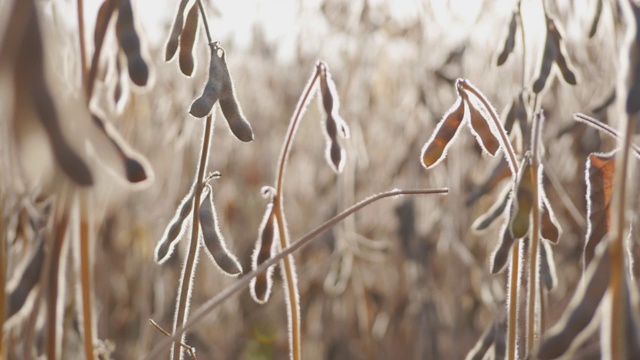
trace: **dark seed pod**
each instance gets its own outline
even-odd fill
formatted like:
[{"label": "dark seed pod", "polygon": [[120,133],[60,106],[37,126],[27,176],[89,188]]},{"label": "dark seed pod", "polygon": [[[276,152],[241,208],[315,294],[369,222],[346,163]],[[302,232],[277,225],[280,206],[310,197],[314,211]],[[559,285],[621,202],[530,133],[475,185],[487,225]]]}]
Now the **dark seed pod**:
[{"label": "dark seed pod", "polygon": [[557,56],[558,51],[557,44],[552,37],[549,31],[549,22],[552,21],[549,17],[546,17],[547,25],[547,33],[540,71],[537,79],[533,85],[533,91],[537,94],[541,92],[544,88],[551,71],[552,66]]},{"label": "dark seed pod", "polygon": [[323,109],[326,115],[325,122],[325,134],[327,139],[326,146],[326,157],[330,166],[336,173],[340,173],[343,169],[345,162],[346,154],[339,142],[338,137],[338,125],[341,130],[341,135],[344,139],[348,137],[348,128],[346,124],[339,114],[339,100],[337,91],[327,66],[324,62],[317,62],[316,67],[320,77],[320,91]]},{"label": "dark seed pod", "polygon": [[6,313],[7,323],[12,323],[13,317],[19,317],[18,313],[24,313],[30,306],[28,299],[30,295],[38,283],[40,279],[43,265],[45,261],[45,255],[44,240],[40,233],[38,236],[38,244],[33,255],[28,261],[25,267],[20,271],[16,271],[17,275],[7,286],[8,299]]},{"label": "dark seed pod", "polygon": [[511,235],[517,239],[526,236],[529,230],[530,222],[530,217],[534,202],[533,186],[532,171],[529,157],[525,156],[516,187],[515,191],[516,195],[514,202],[514,213],[510,223],[510,227]]},{"label": "dark seed pod", "polygon": [[556,359],[568,352],[576,338],[587,338],[579,335],[592,327],[588,326],[594,318],[595,314],[608,287],[610,278],[610,257],[606,242],[598,247],[598,253],[585,273],[585,279],[579,286],[562,318],[547,334],[542,340],[535,358],[540,359]]},{"label": "dark seed pod", "polygon": [[22,102],[33,109],[38,120],[42,125],[50,142],[54,156],[60,168],[72,181],[81,186],[91,186],[94,182],[92,172],[87,164],[66,139],[61,126],[58,112],[46,81],[44,62],[44,52],[40,27],[35,9],[31,9],[27,19],[23,36],[17,48],[14,80],[16,91],[14,98],[16,105],[14,109],[14,122],[19,121],[18,113],[23,106],[18,103]]},{"label": "dark seed pod", "polygon": [[553,258],[553,253],[552,248],[547,241],[541,241],[540,252],[540,270],[542,282],[547,290],[551,291],[556,287],[557,283],[557,279],[555,262]]},{"label": "dark seed pod", "polygon": [[177,51],[179,43],[180,34],[182,30],[184,21],[184,11],[189,0],[181,0],[179,4],[175,19],[172,28],[171,33],[167,42],[166,46],[165,57],[165,61],[170,61],[175,55]]},{"label": "dark seed pod", "polygon": [[482,215],[475,220],[472,226],[473,230],[478,232],[482,231],[486,229],[499,217],[503,214],[505,209],[506,209],[510,199],[511,189],[507,188],[503,193],[487,212]]},{"label": "dark seed pod", "polygon": [[[252,268],[255,269],[261,264],[270,258],[274,252],[278,237],[278,232],[275,215],[273,208],[273,204],[268,204],[263,220],[260,226],[259,236],[252,257]],[[250,289],[251,295],[256,302],[261,304],[266,302],[269,298],[272,286],[272,281],[274,266],[271,266],[265,271],[259,274],[251,280]]]},{"label": "dark seed pod", "polygon": [[596,11],[590,27],[589,34],[588,33],[589,38],[593,38],[595,35],[597,31],[599,20],[600,19],[603,7],[603,0],[596,0]]},{"label": "dark seed pod", "polygon": [[174,216],[166,227],[163,235],[156,246],[154,254],[155,263],[162,264],[167,261],[173,252],[175,247],[181,238],[186,218],[191,214],[194,195],[194,189],[193,187],[184,199],[183,199]]},{"label": "dark seed pod", "polygon": [[499,56],[497,61],[497,65],[500,66],[504,64],[510,55],[513,51],[515,46],[515,39],[517,27],[517,23],[518,9],[512,13],[512,15],[509,26],[508,34],[504,44],[503,50]]},{"label": "dark seed pod", "polygon": [[457,133],[464,118],[465,114],[465,105],[463,100],[459,97],[456,102],[447,112],[444,116],[442,121],[438,125],[429,141],[424,146],[422,150],[422,163],[425,168],[428,169],[434,166],[442,160],[446,155],[446,151],[448,147]]},{"label": "dark seed pod", "polygon": [[131,6],[130,0],[120,0],[119,10],[116,25],[116,33],[120,47],[127,57],[128,63],[128,69],[129,75],[133,83],[139,86],[145,86],[148,80],[149,72],[147,65],[141,55],[140,41],[134,25],[133,10]]},{"label": "dark seed pod", "polygon": [[211,186],[207,184],[208,192],[199,210],[199,217],[203,242],[210,258],[225,274],[232,276],[239,276],[242,272],[242,268],[236,257],[230,253],[226,246],[224,238],[221,233],[218,224],[216,211],[213,203]]},{"label": "dark seed pod", "polygon": [[223,93],[219,100],[221,110],[232,132],[240,141],[247,142],[251,142],[254,137],[251,125],[246,119],[238,103],[232,89],[231,96]]},{"label": "dark seed pod", "polygon": [[218,43],[209,44],[211,55],[210,60],[209,75],[208,80],[204,88],[202,95],[193,102],[189,111],[192,116],[199,118],[206,117],[211,111],[215,103],[221,95],[223,87],[223,78],[228,75],[224,61],[224,52],[221,57],[218,54]]},{"label": "dark seed pod", "polygon": [[515,240],[511,234],[508,228],[508,224],[505,224],[501,232],[502,233],[502,237],[500,241],[491,255],[490,262],[490,274],[497,274],[503,271],[509,258],[511,248]]},{"label": "dark seed pod", "polygon": [[568,57],[566,53],[562,39],[563,39],[562,35],[560,31],[556,26],[555,22],[550,19],[548,23],[548,36],[552,36],[551,37],[555,44],[557,51],[555,59],[554,59],[564,79],[568,84],[572,85],[576,85],[577,83],[576,77],[567,59]]},{"label": "dark seed pod", "polygon": [[[558,242],[562,231],[561,227],[549,203],[548,199],[543,191],[540,191],[541,195],[542,204],[541,219],[541,237],[554,244]],[[542,190],[542,186],[538,188]]]},{"label": "dark seed pod", "polygon": [[196,1],[191,8],[188,12],[184,28],[180,34],[180,38],[179,42],[180,46],[179,61],[179,66],[183,74],[187,76],[192,76],[195,66],[195,60],[193,52],[195,43],[197,38],[199,23],[199,9]]}]

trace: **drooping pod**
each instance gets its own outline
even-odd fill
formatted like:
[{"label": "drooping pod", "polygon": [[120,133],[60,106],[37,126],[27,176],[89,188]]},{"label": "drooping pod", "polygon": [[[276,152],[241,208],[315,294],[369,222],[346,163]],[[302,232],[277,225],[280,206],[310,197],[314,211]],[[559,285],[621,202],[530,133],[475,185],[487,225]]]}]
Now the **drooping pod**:
[{"label": "drooping pod", "polygon": [[173,217],[167,226],[161,238],[156,246],[154,253],[154,259],[157,264],[162,264],[168,260],[182,236],[184,228],[185,221],[191,213],[194,195],[194,187],[192,187],[188,194],[187,194],[178,207]]},{"label": "drooping pod", "polygon": [[140,41],[139,37],[136,31],[134,22],[133,11],[130,0],[120,0],[116,25],[116,33],[120,47],[127,57],[129,75],[133,83],[139,86],[146,86],[149,75],[149,69],[141,54]]},{"label": "drooping pod", "polygon": [[232,276],[239,276],[242,272],[242,268],[236,257],[232,254],[228,250],[218,224],[217,216],[212,196],[212,189],[210,185],[207,185],[208,192],[199,210],[199,217],[202,234],[203,243],[211,260],[226,274]]},{"label": "drooping pod", "polygon": [[[495,274],[500,273],[504,269],[509,258],[511,248],[515,240],[512,235],[509,229],[508,219],[503,226],[501,230],[502,237],[494,250],[491,255],[490,260],[490,273]],[[506,205],[511,209],[509,213],[513,212],[512,200]]]},{"label": "drooping pod", "polygon": [[[273,203],[268,204],[260,227],[258,239],[255,250],[252,255],[252,268],[255,269],[261,264],[270,258],[274,252],[277,242],[278,236],[278,232],[275,214],[273,210]],[[259,274],[251,280],[250,289],[251,295],[256,302],[261,304],[266,302],[270,295],[273,281],[272,281],[274,266],[271,266],[265,271]]]},{"label": "drooping pod", "polygon": [[553,253],[552,248],[548,241],[541,241],[540,252],[540,271],[542,282],[547,290],[552,291],[557,285],[557,278],[555,262],[553,258]]},{"label": "drooping pod", "polygon": [[562,232],[562,229],[555,215],[553,210],[550,205],[549,201],[545,193],[542,189],[544,188],[539,186],[540,192],[542,205],[541,218],[541,227],[540,231],[541,237],[554,244],[558,243],[560,236]]},{"label": "drooping pod", "polygon": [[183,28],[184,20],[184,11],[189,0],[181,0],[179,4],[178,8],[172,28],[169,38],[166,45],[165,54],[165,61],[170,61],[174,57],[176,52],[178,48],[180,35]]},{"label": "drooping pod", "polygon": [[[544,88],[551,71],[551,69],[555,60],[558,50],[555,42],[550,35],[548,29],[545,44],[540,70],[537,78],[533,85],[532,89],[536,94],[541,92]],[[549,20],[547,16],[547,25]]]},{"label": "drooping pod", "polygon": [[476,139],[482,150],[492,156],[495,156],[500,146],[498,139],[495,133],[491,128],[488,116],[479,109],[478,109],[476,105],[471,102],[466,92],[462,92],[461,95],[469,108],[470,120],[469,125],[472,133],[475,135]]},{"label": "drooping pod", "polygon": [[21,317],[20,315],[28,311],[32,304],[29,300],[33,291],[40,279],[43,266],[45,262],[45,243],[41,230],[38,236],[38,243],[33,254],[24,267],[22,267],[15,273],[17,274],[7,285],[7,293],[8,295],[6,307],[6,324],[12,324],[17,322],[15,320]]},{"label": "drooping pod", "polygon": [[240,140],[244,142],[249,142],[253,140],[253,132],[250,124],[247,120],[236,97],[234,86],[226,63],[226,55],[225,50],[218,46],[218,50],[221,51],[221,63],[223,68],[222,87],[219,101],[221,110],[233,134]]},{"label": "drooping pod", "polygon": [[179,57],[179,66],[183,74],[187,76],[192,76],[195,67],[194,46],[197,38],[199,23],[199,9],[196,1],[194,2],[187,15],[186,21],[179,38],[179,44],[180,48]]},{"label": "drooping pod", "polygon": [[[325,134],[327,138],[326,156],[329,164],[336,173],[342,172],[345,162],[346,154],[338,139],[338,134],[340,134],[342,138],[348,138],[349,134],[349,128],[339,114],[339,99],[336,88],[328,69],[327,65],[323,62],[318,62],[316,66],[320,76],[320,90],[322,106],[326,115],[325,122]],[[340,133],[337,132],[340,127]]]},{"label": "drooping pod", "polygon": [[569,64],[568,57],[564,48],[562,33],[552,18],[548,16],[545,16],[547,28],[547,33],[540,72],[537,79],[533,85],[533,89],[534,93],[538,94],[545,88],[553,63],[556,63],[565,81],[571,85],[576,85],[577,82],[576,77]]},{"label": "drooping pod", "polygon": [[436,128],[430,140],[424,146],[422,150],[422,165],[427,169],[431,168],[441,161],[445,157],[447,149],[458,132],[465,115],[465,104],[459,96],[456,102],[447,112]]},{"label": "drooping pod", "polygon": [[472,227],[473,231],[480,232],[488,228],[496,219],[502,215],[510,202],[511,189],[509,187],[499,196],[497,201],[491,206],[489,210],[480,216],[473,222]]},{"label": "drooping pod", "polygon": [[215,103],[219,98],[221,94],[223,86],[223,77],[225,77],[226,68],[222,56],[218,55],[218,42],[209,44],[211,54],[210,58],[210,62],[208,80],[204,88],[202,95],[193,102],[190,108],[190,114],[198,118],[206,117],[211,111]]},{"label": "drooping pod", "polygon": [[519,10],[513,11],[509,26],[507,37],[506,37],[503,49],[499,56],[497,60],[497,65],[500,66],[504,64],[510,55],[513,51],[515,47],[515,39],[517,27],[517,18]]}]

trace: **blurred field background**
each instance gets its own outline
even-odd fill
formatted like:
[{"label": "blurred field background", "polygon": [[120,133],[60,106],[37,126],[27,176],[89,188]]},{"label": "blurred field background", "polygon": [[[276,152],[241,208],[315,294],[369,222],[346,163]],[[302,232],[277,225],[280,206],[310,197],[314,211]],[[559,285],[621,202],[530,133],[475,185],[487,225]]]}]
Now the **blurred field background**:
[{"label": "blurred field background", "polygon": [[[528,85],[536,78],[544,39],[543,17],[540,1],[523,0],[527,51],[523,70],[521,42],[503,67],[495,66],[516,1],[444,1],[328,0],[223,2],[206,0],[213,36],[223,44],[239,101],[254,130],[255,140],[247,145],[235,140],[217,109],[209,169],[220,171],[223,177],[213,182],[214,198],[224,236],[246,271],[250,270],[250,259],[265,205],[259,189],[273,183],[280,147],[296,102],[318,58],[328,63],[340,95],[342,116],[351,127],[352,136],[347,145],[348,161],[343,174],[336,176],[325,162],[320,110],[314,100],[301,124],[287,169],[285,200],[290,233],[294,240],[349,205],[373,193],[394,188],[449,187],[449,195],[385,200],[366,208],[295,255],[301,296],[303,358],[308,359],[461,359],[492,320],[504,310],[506,275],[489,276],[489,256],[498,238],[498,223],[481,235],[471,232],[471,223],[489,208],[507,180],[468,203],[470,198],[501,160],[484,156],[468,131],[462,131],[442,165],[426,172],[420,164],[420,150],[444,112],[455,102],[454,79],[467,78],[483,91],[501,115],[521,89],[523,72]],[[164,63],[164,48],[178,1],[133,1],[153,75],[153,83],[145,89],[124,87],[129,97],[121,110],[114,108],[109,81],[97,84],[98,105],[132,146],[147,157],[155,172],[155,181],[145,189],[129,189],[97,164],[98,184],[89,191],[94,195],[95,253],[95,299],[98,336],[115,359],[141,359],[164,337],[147,322],[151,318],[167,329],[171,328],[180,268],[188,239],[183,240],[169,262],[160,267],[153,260],[153,248],[194,178],[204,122],[187,114],[188,107],[199,94],[206,79],[209,52],[202,31],[196,47],[199,59],[193,79],[182,76],[175,61]],[[542,100],[547,120],[543,131],[545,188],[564,232],[554,252],[560,284],[549,296],[549,325],[560,316],[578,283],[582,270],[580,259],[586,230],[584,164],[589,152],[613,150],[614,142],[572,119],[573,112],[589,112],[610,97],[615,80],[614,22],[610,7],[606,5],[596,37],[587,39],[596,1],[547,1],[547,7],[565,28],[565,42],[578,76],[578,86],[571,87],[554,77]],[[196,348],[199,359],[283,359],[288,357],[287,326],[283,290],[278,270],[273,295],[267,305],[255,305],[247,290],[232,298],[188,332],[188,343]],[[48,61],[58,65],[58,81],[51,86],[60,103],[80,92],[74,1],[38,1],[42,21],[58,31],[47,42]],[[2,124],[2,183],[4,222],[17,227],[10,205],[23,198],[34,199],[49,190],[49,174],[37,169],[44,154],[29,152],[24,157],[9,148],[7,123]],[[191,308],[195,308],[232,283],[200,253]],[[63,352],[68,360],[81,353],[73,290],[73,269],[69,267]],[[28,252],[30,238],[6,227],[11,271]],[[86,1],[85,14],[89,52],[98,2]],[[17,186],[18,167],[26,167],[25,187]],[[11,2],[4,0],[0,6],[4,19]],[[67,132],[73,134],[73,119],[67,118]],[[592,347],[583,354],[598,357],[597,350]],[[343,283],[330,277],[341,273]],[[115,47],[111,36],[105,48]],[[606,111],[594,115],[606,120]],[[616,128],[615,117],[606,121]]]}]

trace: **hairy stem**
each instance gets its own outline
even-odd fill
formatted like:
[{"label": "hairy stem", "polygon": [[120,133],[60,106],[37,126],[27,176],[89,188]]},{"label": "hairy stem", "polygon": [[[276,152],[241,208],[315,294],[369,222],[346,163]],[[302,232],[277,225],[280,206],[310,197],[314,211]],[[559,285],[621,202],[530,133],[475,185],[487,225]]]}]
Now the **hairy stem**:
[{"label": "hairy stem", "polygon": [[[616,130],[605,123],[601,122],[596,119],[581,113],[577,113],[573,115],[574,120],[587,124],[618,140],[621,141],[623,140],[623,136]],[[635,152],[636,156],[640,156],[640,147],[632,143],[630,145],[631,149]]]},{"label": "hairy stem", "polygon": [[203,5],[202,0],[197,0],[197,3],[202,17],[203,23],[203,24],[207,38],[209,44],[213,43],[213,41],[208,22],[208,17],[207,17],[205,9]]},{"label": "hairy stem", "polygon": [[508,322],[507,347],[508,351],[507,358],[509,360],[516,360],[517,336],[517,323],[518,295],[519,273],[520,247],[518,243],[512,245],[511,254],[511,261],[509,269],[509,290],[508,313]]},{"label": "hairy stem", "polygon": [[251,280],[278,262],[307,245],[321,234],[342,221],[347,217],[367,206],[377,201],[385,198],[409,195],[447,194],[449,189],[413,189],[407,190],[397,189],[377,194],[361,201],[338,214],[325,222],[294,242],[289,246],[258,266],[257,268],[241,277],[217,295],[209,300],[193,313],[191,318],[185,324],[174,331],[172,336],[158,343],[145,358],[146,360],[156,359],[160,352],[168,346],[172,340],[177,340],[189,329],[195,325],[224,301],[250,284]]},{"label": "hairy stem", "polygon": [[539,201],[540,199],[538,186],[539,182],[539,156],[538,151],[539,149],[540,135],[543,118],[541,113],[536,113],[533,120],[532,130],[531,159],[531,177],[533,197],[532,214],[532,226],[530,236],[529,267],[528,282],[527,321],[527,348],[525,353],[531,353],[536,345],[536,339],[540,336],[536,331],[536,326],[537,320],[535,312],[536,304],[536,299],[538,292],[539,255],[540,213]]},{"label": "hairy stem", "polygon": [[[183,326],[188,316],[188,304],[192,288],[195,268],[195,262],[199,247],[198,239],[199,235],[199,218],[197,214],[199,213],[200,199],[203,188],[203,180],[207,165],[210,139],[213,121],[211,113],[206,119],[197,178],[195,183],[192,214],[191,239],[188,249],[188,253],[183,267],[181,281],[176,309],[176,313],[173,326],[174,332],[179,328]],[[184,342],[184,334],[177,339],[172,346],[172,359],[182,359],[183,352],[180,344]]]},{"label": "hairy stem", "polygon": [[[302,114],[311,98],[320,74],[316,69],[310,80],[303,91],[302,95],[297,105],[289,125],[279,160],[278,169],[276,180],[276,193],[274,201],[274,212],[278,225],[280,244],[281,249],[286,249],[289,245],[289,241],[283,203],[283,187],[285,170],[286,164],[294,137],[301,120]],[[299,360],[301,355],[299,306],[298,301],[298,291],[295,276],[295,270],[292,257],[287,256],[283,258],[283,262],[288,300],[288,310],[290,334],[290,344],[291,358],[295,360]]]}]

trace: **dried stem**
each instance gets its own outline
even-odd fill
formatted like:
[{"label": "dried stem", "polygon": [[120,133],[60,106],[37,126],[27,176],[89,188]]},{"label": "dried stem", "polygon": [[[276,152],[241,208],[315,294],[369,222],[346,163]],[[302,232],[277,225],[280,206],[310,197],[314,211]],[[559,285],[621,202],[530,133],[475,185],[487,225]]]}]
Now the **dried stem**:
[{"label": "dried stem", "polygon": [[83,330],[85,359],[90,360],[95,359],[93,344],[93,328],[92,297],[92,273],[90,247],[90,225],[87,216],[89,209],[86,202],[89,201],[84,197],[80,197],[80,236],[79,241],[81,289],[83,321]]},{"label": "dried stem", "polygon": [[47,272],[47,283],[48,287],[47,302],[47,324],[46,328],[47,340],[46,352],[48,360],[53,360],[57,359],[58,351],[57,345],[58,339],[58,297],[59,287],[61,258],[63,255],[63,247],[68,225],[68,215],[62,204],[57,209],[58,216],[56,220],[54,233],[51,239],[51,252],[49,256],[49,264]]},{"label": "dried stem", "polygon": [[[206,170],[208,157],[210,139],[213,121],[211,113],[206,119],[199,165],[194,191],[193,208],[192,212],[191,239],[188,249],[188,253],[182,270],[181,283],[173,326],[174,332],[184,324],[188,315],[188,305],[189,299],[192,289],[195,267],[195,262],[199,247],[198,236],[199,238],[199,219],[197,215],[199,213],[200,199],[202,193],[204,176]],[[182,348],[179,344],[184,342],[184,333],[175,342],[172,347],[172,359],[182,359]]]},{"label": "dried stem", "polygon": [[[283,190],[284,176],[286,164],[294,137],[301,120],[302,114],[311,98],[320,74],[317,68],[303,91],[302,95],[297,105],[289,125],[279,160],[276,182],[276,194],[274,200],[273,210],[278,224],[279,237],[280,241],[280,249],[286,249],[289,245],[289,237],[286,225],[283,202]],[[298,296],[298,291],[296,281],[295,270],[292,257],[287,256],[283,258],[283,263],[288,299],[288,310],[290,334],[290,349],[292,359],[297,360],[301,359],[300,325]]]},{"label": "dried stem", "polygon": [[[4,189],[0,187],[0,244],[8,244],[7,243],[4,219],[5,196]],[[6,249],[4,245],[0,246],[0,289],[6,289],[6,284],[7,258]],[[6,312],[6,295],[5,291],[0,291],[0,329],[4,328]],[[0,358],[7,358],[6,349],[5,336],[0,337]]]},{"label": "dried stem", "polygon": [[213,43],[213,41],[208,22],[208,20],[205,9],[202,3],[202,0],[197,0],[197,3],[202,17],[202,21],[205,29],[205,33],[209,44]]},{"label": "dried stem", "polygon": [[522,48],[522,88],[525,89],[526,85],[526,51],[525,40],[524,23],[522,14],[521,7],[522,0],[519,0],[517,5],[518,17],[520,25],[520,29]]},{"label": "dried stem", "polygon": [[509,360],[516,360],[517,334],[517,324],[518,294],[520,247],[518,243],[517,244],[512,245],[511,254],[511,261],[509,271],[509,290],[508,313],[508,322],[507,347],[508,351],[507,358]]},{"label": "dried stem", "polygon": [[297,240],[291,243],[291,245],[279,252],[252,271],[244,275],[217,295],[209,300],[193,313],[193,316],[184,325],[174,330],[172,337],[162,341],[144,358],[149,360],[156,359],[160,352],[168,346],[172,340],[178,340],[185,332],[196,324],[223,302],[250,284],[252,279],[289,255],[305,246],[325,231],[331,228],[352,214],[377,201],[385,198],[409,195],[447,194],[449,189],[414,189],[406,190],[398,189],[380,193],[365,199],[336,215]]},{"label": "dried stem", "polygon": [[540,336],[536,331],[536,325],[537,321],[535,312],[538,282],[539,278],[539,260],[540,222],[539,191],[538,187],[539,183],[539,148],[540,136],[543,119],[541,112],[537,112],[534,117],[532,126],[531,163],[531,177],[533,197],[532,216],[532,227],[530,235],[529,267],[528,286],[527,319],[527,348],[525,353],[532,352],[536,344],[536,339]]},{"label": "dried stem", "polygon": [[[152,319],[149,319],[149,323],[153,326],[159,331],[163,334],[168,337],[171,337],[170,333],[168,332]],[[184,343],[180,343],[180,344],[184,349],[188,351],[191,358],[195,360],[196,358],[195,352],[194,348]]]}]

